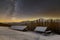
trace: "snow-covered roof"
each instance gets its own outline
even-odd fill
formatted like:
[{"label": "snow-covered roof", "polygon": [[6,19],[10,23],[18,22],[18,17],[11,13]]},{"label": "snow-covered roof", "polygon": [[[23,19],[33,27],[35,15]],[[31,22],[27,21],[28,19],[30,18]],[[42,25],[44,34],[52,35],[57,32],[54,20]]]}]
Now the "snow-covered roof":
[{"label": "snow-covered roof", "polygon": [[45,32],[47,28],[48,27],[41,27],[43,26],[38,27],[40,26],[36,27],[34,31],[36,31]]},{"label": "snow-covered roof", "polygon": [[24,30],[27,26],[11,26],[12,29],[20,30]]}]

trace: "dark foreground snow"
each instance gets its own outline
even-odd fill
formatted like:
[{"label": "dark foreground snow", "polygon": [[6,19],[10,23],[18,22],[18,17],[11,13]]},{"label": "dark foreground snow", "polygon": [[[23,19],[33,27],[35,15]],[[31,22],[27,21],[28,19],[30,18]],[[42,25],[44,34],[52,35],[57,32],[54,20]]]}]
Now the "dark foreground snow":
[{"label": "dark foreground snow", "polygon": [[30,32],[24,32],[12,30],[7,27],[0,27],[0,40],[60,40],[60,35],[56,35],[46,36],[36,33]]}]

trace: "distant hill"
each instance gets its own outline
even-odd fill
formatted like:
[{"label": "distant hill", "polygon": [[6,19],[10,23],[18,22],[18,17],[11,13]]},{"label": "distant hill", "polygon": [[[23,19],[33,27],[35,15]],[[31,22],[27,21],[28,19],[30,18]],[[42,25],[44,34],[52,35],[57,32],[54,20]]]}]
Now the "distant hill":
[{"label": "distant hill", "polygon": [[8,27],[12,26],[10,24],[0,23],[0,26],[4,26]]}]

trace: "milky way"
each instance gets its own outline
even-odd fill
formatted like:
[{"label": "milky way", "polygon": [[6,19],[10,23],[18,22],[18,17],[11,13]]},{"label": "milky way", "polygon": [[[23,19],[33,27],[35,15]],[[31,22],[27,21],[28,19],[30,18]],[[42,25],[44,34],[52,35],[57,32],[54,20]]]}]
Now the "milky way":
[{"label": "milky way", "polygon": [[25,20],[23,19],[30,19],[34,18],[35,19],[36,18],[45,17],[49,17],[53,18],[51,17],[56,18],[60,18],[60,0],[0,0],[0,19],[8,19],[13,18]]}]

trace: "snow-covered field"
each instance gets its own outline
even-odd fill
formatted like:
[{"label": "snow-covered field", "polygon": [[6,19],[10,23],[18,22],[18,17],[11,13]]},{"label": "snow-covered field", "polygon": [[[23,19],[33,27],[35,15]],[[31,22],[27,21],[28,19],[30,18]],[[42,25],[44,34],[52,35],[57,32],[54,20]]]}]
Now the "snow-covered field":
[{"label": "snow-covered field", "polygon": [[31,32],[24,32],[20,31],[12,30],[7,27],[0,27],[0,40],[60,40],[60,35],[56,35],[55,33],[55,35],[45,36],[37,33]]}]

